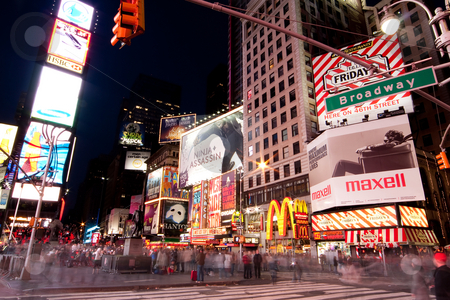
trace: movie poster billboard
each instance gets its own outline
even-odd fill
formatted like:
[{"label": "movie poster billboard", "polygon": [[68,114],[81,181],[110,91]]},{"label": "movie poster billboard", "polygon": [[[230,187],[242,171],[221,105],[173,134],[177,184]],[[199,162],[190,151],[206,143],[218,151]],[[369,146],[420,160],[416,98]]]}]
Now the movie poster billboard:
[{"label": "movie poster billboard", "polygon": [[144,229],[144,234],[157,234],[159,233],[158,228],[159,230],[159,219],[160,201],[155,201],[153,202],[145,205],[144,216],[144,225],[143,223]]},{"label": "movie poster billboard", "polygon": [[221,226],[220,216],[221,216],[222,185],[222,176],[217,176],[219,177],[214,178],[209,181],[209,195],[208,216],[209,214],[208,223],[208,228],[216,228]]},{"label": "movie poster billboard", "polygon": [[221,178],[222,183],[222,187],[221,216],[221,226],[226,226],[231,225],[232,214],[236,211],[236,171],[231,171],[222,175]]},{"label": "movie poster billboard", "polygon": [[[369,77],[370,71],[362,66],[330,52],[326,54],[317,56],[313,58],[313,67],[319,127],[321,131],[338,126],[342,122],[349,124],[360,123],[364,119],[372,120],[377,119],[377,114],[382,113],[386,110],[393,111],[403,107],[406,113],[413,112],[413,106],[410,92],[406,92],[378,99],[332,111],[327,111],[326,106],[326,98],[335,95],[340,92],[359,88],[381,80],[386,78],[381,75]],[[400,68],[391,72],[391,75],[398,76],[405,73],[405,70],[399,67],[403,66],[403,62],[402,53],[396,35],[389,36],[386,35],[374,38],[340,49],[342,51],[357,58],[361,59],[370,64],[375,65],[382,71]]]},{"label": "movie poster billboard", "polygon": [[133,215],[136,210],[139,210],[139,208],[142,202],[142,195],[133,195],[132,197],[131,195],[130,208],[130,214],[132,214]]},{"label": "movie poster billboard", "polygon": [[127,151],[126,155],[125,166],[125,170],[129,170],[144,171],[147,169],[147,165],[145,161],[150,158],[150,152],[144,151]]},{"label": "movie poster billboard", "polygon": [[43,67],[40,78],[31,113],[31,117],[71,127],[74,121],[78,100],[82,82],[82,78],[48,67]]},{"label": "movie poster billboard", "polygon": [[421,201],[425,200],[413,141],[407,114],[328,130],[307,145],[310,172],[309,173],[312,211],[316,212],[335,207],[416,201]]},{"label": "movie poster billboard", "polygon": [[57,15],[58,18],[75,24],[76,25],[87,30],[90,30],[94,12],[94,8],[81,2],[77,0],[61,0],[59,9]]},{"label": "movie poster billboard", "polygon": [[201,211],[202,193],[202,187],[201,185],[197,185],[193,187],[192,192],[192,202],[191,223],[191,228],[196,229],[202,228],[200,227],[201,221],[201,217],[202,209]]},{"label": "movie poster billboard", "polygon": [[240,107],[182,135],[180,149],[181,149],[180,160],[179,175],[180,187],[182,188],[198,184],[203,180],[207,180],[237,168],[242,165],[243,157],[243,114],[242,107]]},{"label": "movie poster billboard", "polygon": [[144,139],[145,127],[144,125],[130,122],[123,122],[122,125],[121,131],[119,135],[120,141],[119,139],[119,144],[130,146],[143,146],[144,144]]},{"label": "movie poster billboard", "polygon": [[[0,148],[4,151],[9,155],[11,155],[11,151],[12,151],[16,135],[18,128],[17,126],[14,126],[0,123]],[[4,153],[0,151],[0,167],[4,162],[4,161],[8,159],[8,156],[4,154]]]},{"label": "movie poster billboard", "polygon": [[161,197],[178,198],[189,200],[189,190],[182,190],[178,188],[178,167],[163,167],[162,170]]},{"label": "movie poster billboard", "polygon": [[201,195],[202,199],[201,206],[201,221],[200,228],[208,228],[208,222],[209,216],[208,212],[209,200],[209,180],[205,180],[201,182]]},{"label": "movie poster billboard", "polygon": [[22,169],[19,169],[17,179],[24,179],[25,175],[22,170],[30,177],[41,178],[44,174],[46,168],[51,146],[49,144],[49,140],[53,140],[53,146],[46,181],[50,183],[62,184],[63,180],[63,174],[67,156],[69,151],[71,134],[68,130],[50,125],[36,122],[31,122],[26,133],[19,160],[19,164]]},{"label": "movie poster billboard", "polygon": [[180,200],[181,201],[171,200],[164,200],[164,212],[163,216],[164,228],[164,236],[179,236],[187,230],[188,226],[187,227],[188,215],[188,201],[184,201]]},{"label": "movie poster billboard", "polygon": [[160,126],[159,143],[162,144],[162,143],[179,142],[180,141],[181,135],[187,131],[189,126],[194,126],[196,121],[196,114],[191,114],[185,115],[176,116],[161,118]]},{"label": "movie poster billboard", "polygon": [[150,200],[156,199],[160,197],[161,184],[162,174],[162,168],[161,168],[152,172],[147,175],[146,189],[145,196],[145,200],[146,202]]}]

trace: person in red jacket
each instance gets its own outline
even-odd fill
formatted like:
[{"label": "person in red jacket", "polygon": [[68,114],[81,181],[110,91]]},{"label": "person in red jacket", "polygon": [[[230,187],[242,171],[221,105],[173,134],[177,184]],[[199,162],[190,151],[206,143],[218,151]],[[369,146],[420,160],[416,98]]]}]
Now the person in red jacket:
[{"label": "person in red jacket", "polygon": [[251,261],[249,253],[244,253],[243,257],[242,258],[244,266],[244,279],[249,279],[252,277],[251,266]]}]

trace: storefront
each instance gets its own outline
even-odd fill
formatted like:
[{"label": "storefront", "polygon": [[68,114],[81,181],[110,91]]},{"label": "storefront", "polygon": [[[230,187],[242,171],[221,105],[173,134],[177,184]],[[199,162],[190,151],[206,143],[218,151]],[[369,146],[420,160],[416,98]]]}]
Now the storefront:
[{"label": "storefront", "polygon": [[350,255],[350,248],[345,246],[345,238],[344,231],[339,230],[337,231],[329,231],[313,232],[313,237],[315,242],[316,252],[319,258],[323,253],[324,255],[328,252],[336,252],[339,254]]}]

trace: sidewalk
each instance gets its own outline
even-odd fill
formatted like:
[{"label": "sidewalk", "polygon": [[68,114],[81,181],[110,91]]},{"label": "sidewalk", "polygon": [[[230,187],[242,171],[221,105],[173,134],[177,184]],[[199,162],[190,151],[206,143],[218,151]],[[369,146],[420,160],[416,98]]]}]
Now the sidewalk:
[{"label": "sidewalk", "polygon": [[[218,276],[205,276],[205,282],[198,284],[190,280],[190,272],[182,273],[176,273],[172,275],[158,275],[146,273],[130,274],[107,273],[101,271],[97,274],[92,274],[92,267],[75,267],[71,268],[55,266],[51,266],[48,270],[43,270],[41,273],[31,274],[31,280],[22,280],[4,279],[0,280],[0,294],[5,295],[36,295],[43,294],[87,292],[100,291],[116,291],[150,289],[191,286],[198,285],[250,285],[267,283],[271,283],[271,278],[269,272],[262,272],[261,279],[243,279],[243,273],[239,272],[233,277],[219,279]],[[396,286],[402,289],[409,289],[408,282],[403,279],[399,279],[382,277],[365,277],[345,279],[333,273],[324,273],[304,272],[301,280],[341,284],[371,286],[380,286],[384,287],[391,286]],[[277,281],[292,280],[292,272],[278,272]]]}]

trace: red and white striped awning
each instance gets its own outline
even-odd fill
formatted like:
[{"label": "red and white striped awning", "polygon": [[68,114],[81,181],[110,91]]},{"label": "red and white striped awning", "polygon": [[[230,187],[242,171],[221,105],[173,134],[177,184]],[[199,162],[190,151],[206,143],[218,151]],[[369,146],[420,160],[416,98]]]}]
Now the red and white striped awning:
[{"label": "red and white striped awning", "polygon": [[439,245],[439,242],[436,236],[432,230],[419,229],[415,228],[405,228],[404,230],[406,234],[408,241],[409,244],[430,246]]}]

